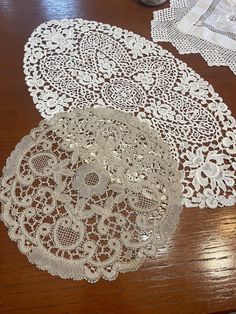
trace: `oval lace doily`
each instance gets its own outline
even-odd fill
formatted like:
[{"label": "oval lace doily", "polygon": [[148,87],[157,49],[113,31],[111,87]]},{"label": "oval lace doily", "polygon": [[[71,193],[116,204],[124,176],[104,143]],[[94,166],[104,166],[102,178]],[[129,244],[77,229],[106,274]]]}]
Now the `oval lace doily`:
[{"label": "oval lace doily", "polygon": [[189,67],[169,53],[150,41],[132,33],[109,25],[77,19],[70,20],[52,21],[41,25],[35,30],[25,46],[24,69],[29,90],[42,116],[48,118],[57,112],[71,109],[97,105],[113,107],[131,113],[147,123],[157,131],[158,136],[168,143],[172,156],[179,162],[179,168],[182,172],[182,183],[184,188],[183,203],[186,207],[207,207],[230,206],[235,203],[236,147],[236,135],[235,120],[219,95],[214,92],[213,88]]},{"label": "oval lace doily", "polygon": [[49,121],[44,121],[19,143],[7,161],[1,182],[0,197],[2,204],[2,219],[8,228],[10,238],[18,243],[19,250],[28,257],[29,261],[54,275],[58,275],[64,278],[85,279],[94,283],[101,277],[108,280],[116,279],[118,273],[136,270],[147,256],[156,256],[157,250],[165,244],[174,230],[181,210],[181,200],[182,196],[180,178],[176,162],[171,159],[167,145],[157,138],[154,132],[130,115],[112,109],[94,108],[58,114]]}]

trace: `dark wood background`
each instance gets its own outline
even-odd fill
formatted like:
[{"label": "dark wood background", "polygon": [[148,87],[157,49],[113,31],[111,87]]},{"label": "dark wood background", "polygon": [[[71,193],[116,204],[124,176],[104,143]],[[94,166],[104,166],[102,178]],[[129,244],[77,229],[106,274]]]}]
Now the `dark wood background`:
[{"label": "dark wood background", "polygon": [[[147,260],[138,271],[120,275],[117,280],[110,282],[102,280],[95,284],[90,284],[85,281],[64,280],[39,270],[28,262],[26,257],[20,254],[15,243],[11,242],[8,237],[6,228],[0,223],[0,313],[31,314],[45,313],[60,314],[76,314],[125,313],[130,314],[185,313],[213,313],[217,312],[228,313],[236,309],[236,207],[212,210],[184,209],[182,216],[170,248],[162,252],[156,260]],[[22,65],[24,44],[34,29],[41,23],[51,19],[82,17],[86,19],[99,21],[125,28],[150,39],[150,25],[154,8],[146,7],[135,0],[0,0],[0,157],[0,168],[2,169],[8,156],[20,139],[39,123],[41,118],[34,106],[25,84]],[[236,117],[235,94],[235,77],[227,67],[208,67],[205,61],[197,54],[181,55],[169,44],[162,45],[183,60],[213,85],[215,89],[223,98]],[[159,7],[165,8],[166,4]]]}]

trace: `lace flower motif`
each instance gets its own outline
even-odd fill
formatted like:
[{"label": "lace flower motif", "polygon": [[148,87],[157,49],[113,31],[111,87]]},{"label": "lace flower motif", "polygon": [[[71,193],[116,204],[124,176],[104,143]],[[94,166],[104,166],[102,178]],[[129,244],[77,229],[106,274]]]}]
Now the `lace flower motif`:
[{"label": "lace flower motif", "polygon": [[74,180],[74,187],[78,190],[82,197],[86,198],[90,198],[94,195],[101,195],[106,192],[107,186],[110,180],[104,174],[100,173],[90,165],[83,165],[81,166],[80,166],[76,173]]}]

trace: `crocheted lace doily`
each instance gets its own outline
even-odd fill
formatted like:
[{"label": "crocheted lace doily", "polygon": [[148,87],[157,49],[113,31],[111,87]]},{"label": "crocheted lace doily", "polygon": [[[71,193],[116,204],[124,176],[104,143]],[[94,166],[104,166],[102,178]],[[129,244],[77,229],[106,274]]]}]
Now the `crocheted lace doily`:
[{"label": "crocheted lace doily", "polygon": [[0,194],[2,205],[2,218],[9,230],[9,235],[12,240],[17,241],[20,251],[27,255],[28,259],[42,269],[64,278],[85,279],[94,283],[101,277],[108,280],[116,279],[118,273],[136,270],[147,256],[155,256],[158,249],[164,245],[174,230],[181,210],[182,188],[176,162],[171,158],[167,145],[156,137],[156,133],[130,115],[111,109],[95,108],[82,110],[78,109],[71,113],[61,113],[48,121],[44,121],[19,143],[7,162],[1,183]]},{"label": "crocheted lace doily", "polygon": [[170,0],[170,8],[154,12],[154,18],[152,22],[152,37],[154,41],[160,41],[171,42],[181,54],[190,53],[199,53],[205,59],[209,66],[228,66],[236,75],[236,2],[232,0]]},{"label": "crocheted lace doily", "polygon": [[205,207],[230,206],[235,203],[236,145],[236,134],[235,121],[222,99],[209,84],[185,64],[166,51],[152,42],[130,32],[104,24],[76,19],[71,20],[51,21],[39,26],[29,39],[25,47],[24,69],[29,90],[36,105],[43,117],[47,118],[60,111],[69,110],[80,107],[99,105],[116,108],[131,113],[147,123],[157,131],[158,136],[168,143],[172,156],[179,162],[179,168],[182,172],[182,182],[184,189],[184,195],[183,202],[186,207]]}]

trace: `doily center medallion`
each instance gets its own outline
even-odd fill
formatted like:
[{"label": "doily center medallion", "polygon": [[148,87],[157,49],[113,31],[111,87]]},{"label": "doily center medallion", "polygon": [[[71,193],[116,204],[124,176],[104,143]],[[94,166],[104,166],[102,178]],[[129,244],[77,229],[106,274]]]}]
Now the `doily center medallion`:
[{"label": "doily center medallion", "polygon": [[71,113],[58,114],[49,121],[44,121],[19,143],[9,158],[3,172],[0,190],[0,197],[2,204],[2,219],[8,228],[10,238],[18,243],[19,250],[27,256],[29,260],[40,268],[63,278],[84,279],[94,283],[101,277],[108,280],[114,280],[119,273],[135,270],[141,265],[145,258],[155,256],[159,248],[166,244],[174,230],[181,210],[181,184],[176,162],[171,158],[167,145],[156,137],[155,133],[134,117],[112,109],[94,109],[76,110]]},{"label": "doily center medallion", "polygon": [[183,197],[183,205],[187,207],[208,207],[212,208],[235,205],[236,196],[235,185],[236,169],[236,135],[235,120],[221,98],[214,90],[212,86],[185,64],[166,51],[152,42],[133,33],[110,25],[78,19],[54,20],[40,25],[32,34],[25,46],[24,69],[27,84],[34,102],[44,118],[48,118],[59,112],[99,105],[105,107],[109,107],[130,113],[151,126],[157,133],[159,137],[169,145],[172,157],[179,163],[179,169],[182,173]]}]

